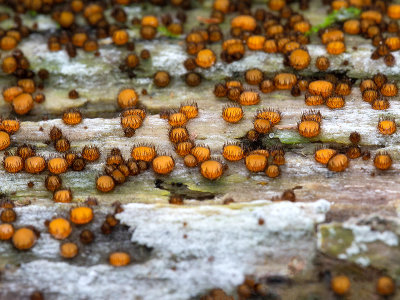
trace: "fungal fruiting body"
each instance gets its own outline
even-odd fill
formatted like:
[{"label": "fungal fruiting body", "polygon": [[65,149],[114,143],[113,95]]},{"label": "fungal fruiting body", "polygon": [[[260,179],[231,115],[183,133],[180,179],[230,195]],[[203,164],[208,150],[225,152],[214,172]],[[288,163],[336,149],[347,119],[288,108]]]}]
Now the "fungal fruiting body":
[{"label": "fungal fruiting body", "polygon": [[71,190],[67,189],[58,189],[60,190],[56,190],[53,194],[53,200],[54,202],[63,203],[70,203],[72,200],[72,194]]},{"label": "fungal fruiting body", "polygon": [[49,232],[55,239],[59,239],[61,240],[65,239],[71,234],[72,230],[72,228],[68,220],[67,220],[63,218],[57,218],[52,220],[49,224],[48,228]]},{"label": "fungal fruiting body", "polygon": [[392,119],[380,119],[378,125],[378,129],[381,134],[386,135],[391,135],[395,133],[396,131],[396,124],[394,120]]},{"label": "fungal fruiting body", "polygon": [[252,172],[259,172],[264,171],[267,165],[267,159],[264,155],[258,154],[249,154],[245,159],[245,164],[247,169]]},{"label": "fungal fruiting body", "polygon": [[244,114],[241,106],[236,104],[232,104],[234,105],[229,105],[224,107],[222,111],[222,116],[225,121],[229,123],[237,123],[242,119]]},{"label": "fungal fruiting body", "polygon": [[171,173],[174,168],[175,164],[173,158],[170,156],[163,155],[161,156],[157,156],[157,157],[153,159],[152,164],[154,172],[158,174],[165,175]]},{"label": "fungal fruiting body", "polygon": [[48,161],[48,170],[52,173],[58,175],[56,174],[60,174],[66,172],[68,167],[67,161],[63,158],[53,158]]},{"label": "fungal fruiting body", "polygon": [[377,153],[374,158],[374,164],[377,169],[382,170],[387,170],[391,167],[392,163],[392,159],[390,155],[389,154],[385,152],[380,152],[382,153]]},{"label": "fungal fruiting body", "polygon": [[65,258],[70,259],[75,257],[78,253],[79,249],[77,245],[75,243],[71,242],[67,242],[60,245],[60,253],[63,258]]},{"label": "fungal fruiting body", "polygon": [[81,225],[89,223],[93,218],[93,210],[89,207],[77,207],[70,210],[70,219],[72,223]]},{"label": "fungal fruiting body", "polygon": [[280,111],[269,108],[265,108],[267,109],[258,110],[255,117],[259,119],[262,119],[270,121],[272,125],[275,125],[279,123],[281,119],[282,115]]},{"label": "fungal fruiting body", "polygon": [[205,146],[196,146],[191,149],[191,154],[196,158],[197,162],[202,162],[210,159],[211,152],[209,147]]},{"label": "fungal fruiting body", "polygon": [[123,89],[123,90],[119,92],[117,100],[118,104],[121,108],[127,108],[132,107],[136,105],[138,101],[138,96],[135,90],[130,88],[126,88],[128,89]]},{"label": "fungal fruiting body", "polygon": [[201,163],[200,167],[200,171],[203,177],[204,177],[210,180],[215,180],[222,176],[224,167],[223,167],[222,163],[219,162],[215,160],[206,160]]},{"label": "fungal fruiting body", "polygon": [[149,162],[153,160],[157,153],[156,152],[155,148],[152,146],[143,145],[133,146],[131,153],[132,158],[133,158],[138,161],[143,160],[141,161]]},{"label": "fungal fruiting body", "polygon": [[342,154],[337,154],[330,158],[327,165],[329,170],[335,172],[342,172],[348,167],[349,163],[348,157],[346,155]]},{"label": "fungal fruiting body", "polygon": [[337,295],[342,296],[347,294],[350,290],[351,283],[348,277],[343,275],[339,275],[341,276],[336,276],[332,278],[331,283],[331,288],[333,292]]},{"label": "fungal fruiting body", "polygon": [[389,296],[393,294],[394,294],[396,288],[395,283],[392,278],[391,278],[387,276],[382,276],[378,279],[377,283],[376,288],[377,293],[382,296]]},{"label": "fungal fruiting body", "polygon": [[25,161],[25,171],[32,174],[36,174],[42,172],[46,167],[46,163],[43,157],[37,156],[31,156],[33,157],[28,157]]},{"label": "fungal fruiting body", "polygon": [[306,121],[301,121],[298,125],[298,131],[301,136],[308,138],[310,138],[318,136],[321,130],[320,125],[320,123],[314,120],[304,120]]},{"label": "fungal fruiting body", "polygon": [[130,258],[129,254],[125,252],[115,252],[109,255],[109,262],[112,266],[117,267],[121,267],[129,264],[131,259]]},{"label": "fungal fruiting body", "polygon": [[25,227],[24,227],[15,231],[15,232],[12,238],[12,242],[15,248],[19,249],[20,250],[27,250],[31,248],[35,245],[37,238],[36,234],[35,233],[32,229]]},{"label": "fungal fruiting body", "polygon": [[96,183],[96,187],[99,191],[104,192],[109,192],[113,190],[115,186],[115,185],[114,181],[112,177],[107,175],[104,175],[97,178]]},{"label": "fungal fruiting body", "polygon": [[18,156],[8,156],[4,158],[3,165],[5,170],[10,173],[16,173],[22,170],[24,166],[24,163],[22,158]]},{"label": "fungal fruiting body", "polygon": [[227,159],[229,161],[238,161],[244,158],[244,153],[243,149],[238,145],[232,144],[225,144],[222,150],[222,154],[226,160]]}]

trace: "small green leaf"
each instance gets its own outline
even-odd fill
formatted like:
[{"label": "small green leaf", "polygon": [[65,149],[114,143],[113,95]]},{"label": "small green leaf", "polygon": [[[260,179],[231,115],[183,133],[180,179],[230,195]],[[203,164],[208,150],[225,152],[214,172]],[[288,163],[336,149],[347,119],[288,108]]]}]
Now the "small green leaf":
[{"label": "small green leaf", "polygon": [[180,36],[181,35],[174,34],[170,32],[167,28],[163,26],[159,26],[158,28],[157,26],[158,32],[159,32],[165,36],[172,38],[179,38]]},{"label": "small green leaf", "polygon": [[323,23],[311,27],[311,29],[307,32],[304,34],[307,36],[311,35],[310,34],[318,32],[321,29],[326,28],[338,21],[342,21],[353,18],[357,17],[361,12],[361,10],[357,8],[353,7],[349,7],[349,8],[342,9],[340,10],[336,10],[331,13],[325,18]]}]

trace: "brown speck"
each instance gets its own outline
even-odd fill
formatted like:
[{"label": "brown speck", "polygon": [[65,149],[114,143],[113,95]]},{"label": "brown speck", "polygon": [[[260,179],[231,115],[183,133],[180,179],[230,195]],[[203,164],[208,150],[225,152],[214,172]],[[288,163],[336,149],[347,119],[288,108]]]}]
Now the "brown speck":
[{"label": "brown speck", "polygon": [[28,184],[27,184],[29,188],[33,188],[34,187],[34,183],[31,181],[29,181]]},{"label": "brown speck", "polygon": [[75,99],[79,98],[79,93],[74,89],[75,90],[71,90],[68,95],[70,99]]},{"label": "brown speck", "polygon": [[264,219],[260,218],[258,219],[258,223],[260,226],[264,224],[265,223]]},{"label": "brown speck", "polygon": [[235,202],[232,198],[228,198],[224,200],[223,203],[225,205],[229,205],[230,203],[234,203]]},{"label": "brown speck", "polygon": [[183,238],[186,239],[187,237],[186,233],[185,235],[184,233]]},{"label": "brown speck", "polygon": [[43,132],[44,130],[42,126],[41,128],[40,126],[39,131]]}]

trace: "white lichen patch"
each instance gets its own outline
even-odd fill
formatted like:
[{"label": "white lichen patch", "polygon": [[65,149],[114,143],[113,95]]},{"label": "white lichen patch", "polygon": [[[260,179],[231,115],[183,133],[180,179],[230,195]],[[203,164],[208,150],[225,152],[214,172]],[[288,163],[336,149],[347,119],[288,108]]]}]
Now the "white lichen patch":
[{"label": "white lichen patch", "polygon": [[[47,258],[54,257],[55,243],[51,237],[41,237],[40,242],[35,247],[36,258],[27,263],[22,263],[20,267],[14,271],[5,271],[2,282],[2,292],[15,289],[23,283],[26,287],[26,291],[38,289],[59,299],[70,299],[71,295],[76,299],[180,299],[185,300],[201,294],[214,287],[222,288],[231,294],[243,280],[246,274],[253,274],[258,277],[272,275],[290,276],[287,265],[294,256],[310,265],[315,254],[314,233],[315,224],[323,221],[330,205],[326,200],[320,200],[313,203],[301,203],[257,201],[246,204],[235,204],[227,206],[182,207],[138,204],[132,203],[124,206],[124,211],[118,217],[122,223],[130,227],[132,234],[131,241],[153,248],[151,258],[144,263],[134,263],[124,268],[111,268],[104,257],[104,263],[91,266],[81,266],[65,262],[57,262]],[[57,212],[53,209],[30,207],[23,208],[21,223],[35,225],[39,219],[51,217]],[[39,229],[44,230],[44,225],[37,224]],[[38,212],[29,216],[26,211]],[[264,224],[259,224],[260,219],[264,220]]]},{"label": "white lichen patch", "polygon": [[397,234],[391,230],[377,229],[372,224],[365,225],[360,223],[373,221],[373,217],[369,216],[360,219],[351,219],[342,223],[324,224],[318,227],[318,249],[323,252],[343,260],[348,260],[356,263],[364,267],[370,265],[381,266],[389,263],[390,257],[386,258],[376,254],[383,252],[387,252],[391,249],[395,249],[399,244],[399,238]]}]

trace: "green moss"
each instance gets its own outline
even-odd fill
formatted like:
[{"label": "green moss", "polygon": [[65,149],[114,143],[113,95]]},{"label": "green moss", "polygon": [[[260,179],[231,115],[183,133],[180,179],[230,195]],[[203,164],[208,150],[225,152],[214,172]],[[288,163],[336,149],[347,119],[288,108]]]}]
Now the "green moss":
[{"label": "green moss", "polygon": [[321,250],[325,253],[332,256],[336,257],[340,254],[346,252],[346,249],[350,247],[354,240],[353,232],[349,229],[342,228],[339,224],[326,224],[320,226],[319,229],[321,236]]}]

